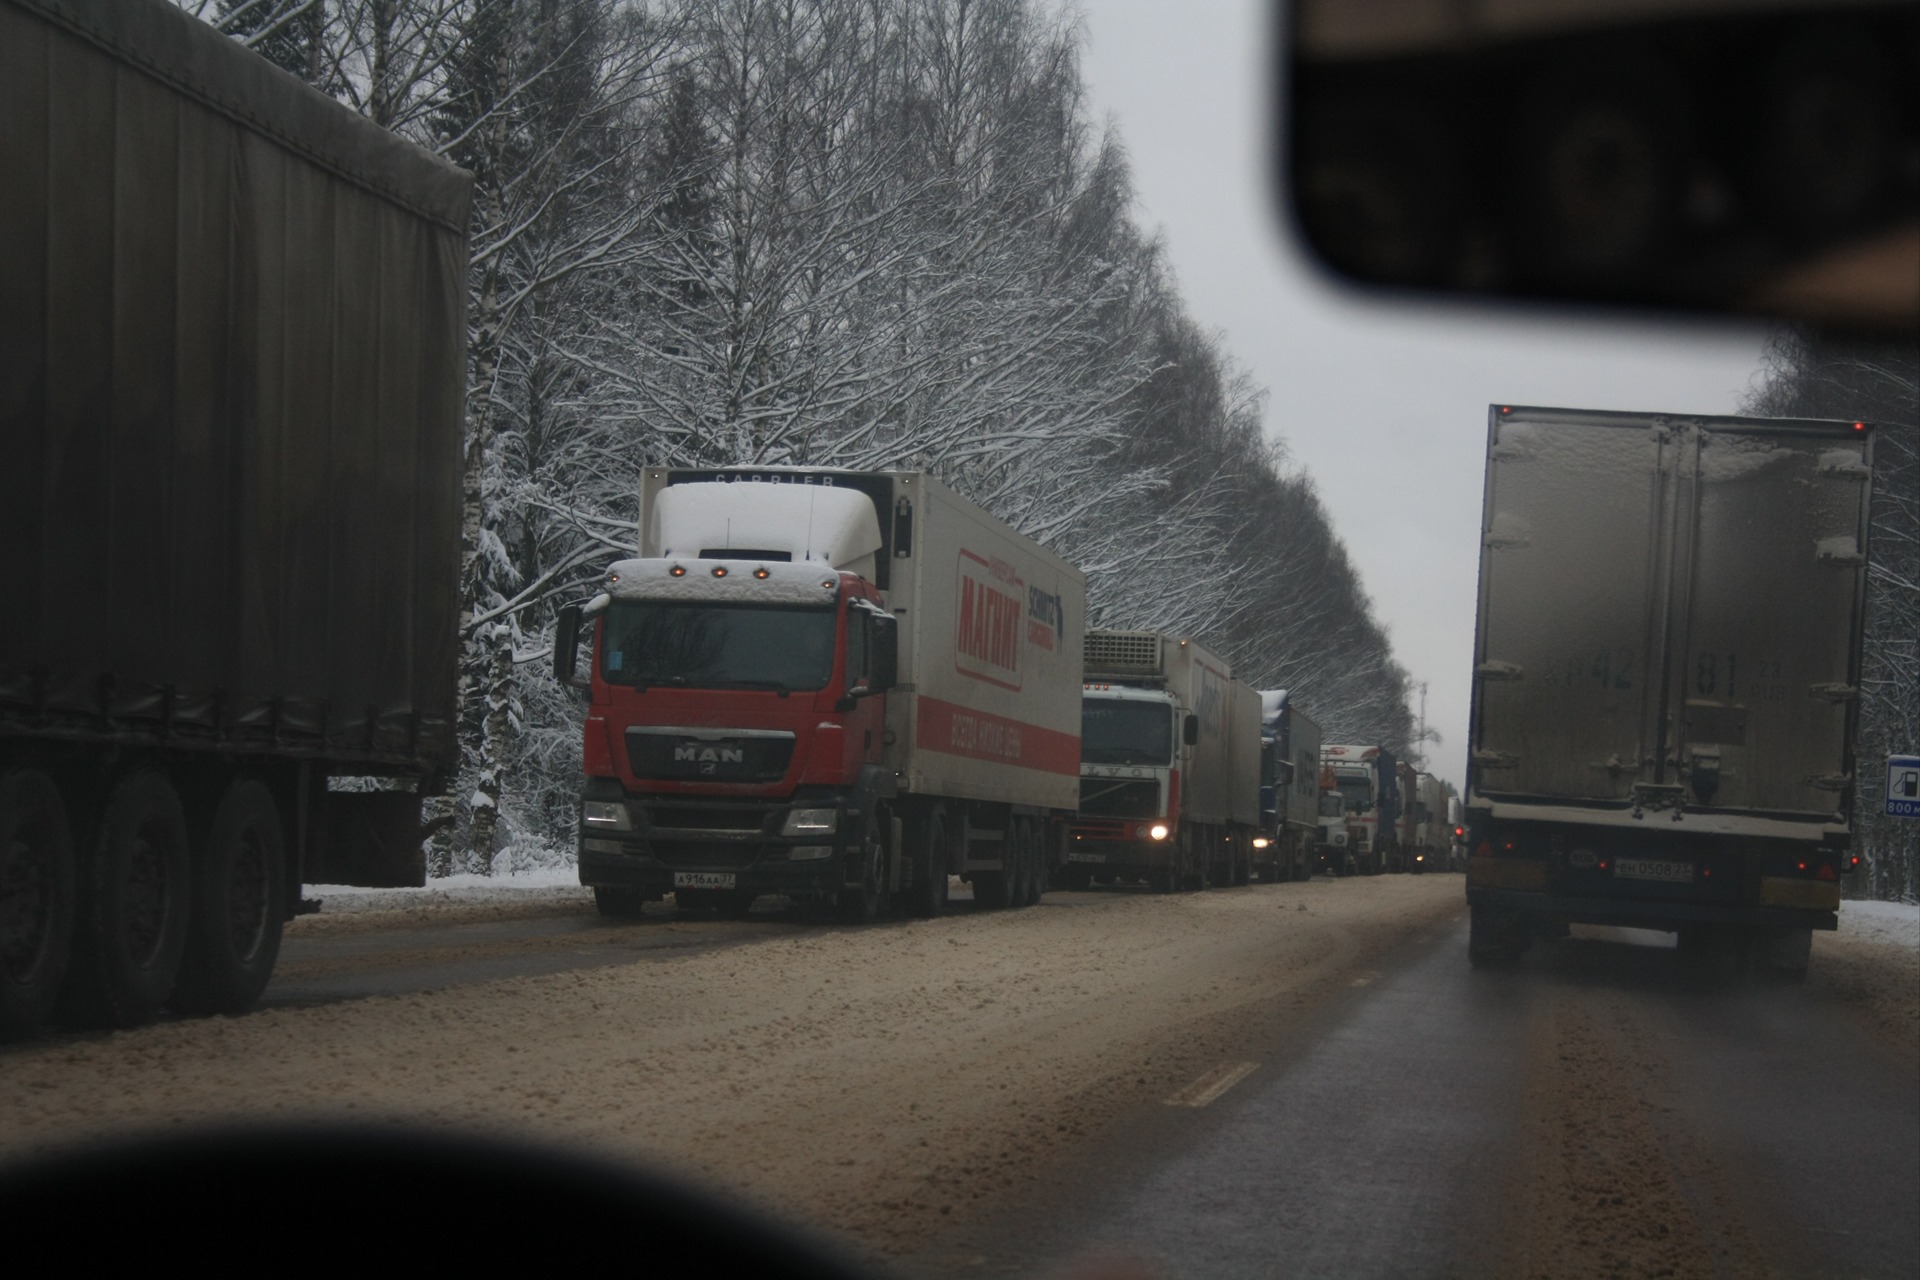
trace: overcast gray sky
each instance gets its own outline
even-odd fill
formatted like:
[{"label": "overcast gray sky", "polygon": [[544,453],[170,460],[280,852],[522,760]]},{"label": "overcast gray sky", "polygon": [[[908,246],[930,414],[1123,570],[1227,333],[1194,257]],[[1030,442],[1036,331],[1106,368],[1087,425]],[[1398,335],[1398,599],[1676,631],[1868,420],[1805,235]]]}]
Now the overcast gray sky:
[{"label": "overcast gray sky", "polygon": [[1493,313],[1434,306],[1398,307],[1339,293],[1315,277],[1277,229],[1266,186],[1267,2],[1258,0],[1079,0],[1088,40],[1083,67],[1094,113],[1118,126],[1132,161],[1141,224],[1162,236],[1194,319],[1223,333],[1227,347],[1269,391],[1268,428],[1314,480],[1392,638],[1396,656],[1427,689],[1426,719],[1445,739],[1430,757],[1437,774],[1463,789],[1486,409],[1491,402],[1704,413],[1732,413],[1757,372],[1764,331],[1753,325],[1659,323],[1528,312]]}]

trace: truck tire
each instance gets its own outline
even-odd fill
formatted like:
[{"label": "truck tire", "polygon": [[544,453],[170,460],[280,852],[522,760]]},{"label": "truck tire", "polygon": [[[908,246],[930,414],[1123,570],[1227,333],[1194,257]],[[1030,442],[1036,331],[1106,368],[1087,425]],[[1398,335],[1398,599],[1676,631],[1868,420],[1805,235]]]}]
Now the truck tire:
[{"label": "truck tire", "polygon": [[936,805],[921,822],[921,837],[909,860],[913,876],[903,892],[905,913],[915,918],[936,918],[944,913],[948,897],[948,871],[950,864],[946,816],[943,809]]},{"label": "truck tire", "polygon": [[189,1015],[240,1014],[249,1011],[268,983],[280,948],[284,916],[286,873],[284,831],[272,792],[256,778],[234,781],[216,806],[207,835],[194,852],[193,897],[187,944],[177,984],[168,1004],[174,1011]]},{"label": "truck tire", "polygon": [[643,917],[645,904],[650,900],[648,895],[640,889],[616,886],[595,886],[593,890],[597,912],[603,918],[622,920],[635,920]]},{"label": "truck tire", "polygon": [[1474,968],[1505,967],[1517,963],[1523,950],[1524,920],[1515,913],[1482,906],[1472,906],[1470,910],[1470,927],[1468,953],[1470,963]]},{"label": "truck tire", "polygon": [[72,835],[61,793],[47,774],[29,768],[0,776],[0,1043],[28,1036],[52,1011],[68,966],[75,912],[76,874]]},{"label": "truck tire", "polygon": [[61,1017],[81,1025],[133,1028],[157,1017],[174,988],[187,940],[191,905],[191,864],[182,804],[169,778],[151,769],[125,776],[113,788],[105,804],[94,856],[81,877],[72,967],[61,999]]},{"label": "truck tire", "polygon": [[842,922],[857,925],[871,924],[880,917],[887,895],[886,884],[888,864],[887,851],[879,835],[880,831],[890,826],[890,818],[883,809],[876,812],[861,822],[860,840],[862,883],[859,887],[842,887],[836,902],[836,911]]}]

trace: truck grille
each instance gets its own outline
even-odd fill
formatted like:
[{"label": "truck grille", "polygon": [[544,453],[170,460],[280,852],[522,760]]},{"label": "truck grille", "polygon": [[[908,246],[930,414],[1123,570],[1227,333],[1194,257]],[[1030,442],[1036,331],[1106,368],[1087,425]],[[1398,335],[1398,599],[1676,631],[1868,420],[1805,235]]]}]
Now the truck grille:
[{"label": "truck grille", "polygon": [[1160,636],[1154,632],[1091,630],[1085,634],[1083,648],[1084,666],[1088,672],[1136,672],[1158,675],[1161,671]]},{"label": "truck grille", "polygon": [[1127,780],[1087,777],[1081,780],[1079,813],[1086,816],[1125,818],[1147,818],[1160,816],[1160,788],[1157,780]]},{"label": "truck grille", "polygon": [[711,731],[689,732],[669,728],[629,727],[625,736],[629,766],[635,778],[751,782],[774,781],[784,777],[795,745],[792,733],[760,731]]},{"label": "truck grille", "polygon": [[647,804],[648,815],[652,828],[669,830],[722,832],[740,834],[766,834],[770,815],[776,813],[785,814],[787,805],[665,804],[657,802]]},{"label": "truck grille", "polygon": [[648,853],[667,868],[675,870],[707,870],[720,869],[737,870],[748,866],[757,860],[765,850],[765,846],[757,842],[720,842],[669,840],[649,840]]}]

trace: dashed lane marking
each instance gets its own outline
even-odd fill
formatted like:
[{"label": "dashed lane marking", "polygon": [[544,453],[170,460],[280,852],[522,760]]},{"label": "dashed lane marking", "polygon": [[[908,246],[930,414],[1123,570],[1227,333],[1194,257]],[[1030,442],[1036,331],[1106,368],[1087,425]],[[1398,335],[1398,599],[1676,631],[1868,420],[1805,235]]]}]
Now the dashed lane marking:
[{"label": "dashed lane marking", "polygon": [[1166,1099],[1164,1105],[1194,1108],[1206,1107],[1255,1070],[1259,1064],[1252,1062],[1226,1063],[1201,1076]]}]

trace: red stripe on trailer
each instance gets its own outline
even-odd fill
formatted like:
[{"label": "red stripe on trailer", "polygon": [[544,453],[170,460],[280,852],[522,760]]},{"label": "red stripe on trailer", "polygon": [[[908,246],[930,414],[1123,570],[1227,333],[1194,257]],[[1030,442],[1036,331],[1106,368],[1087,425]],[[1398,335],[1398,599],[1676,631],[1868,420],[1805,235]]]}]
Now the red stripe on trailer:
[{"label": "red stripe on trailer", "polygon": [[922,695],[918,700],[918,720],[915,742],[919,749],[1071,776],[1080,776],[1080,737]]}]

